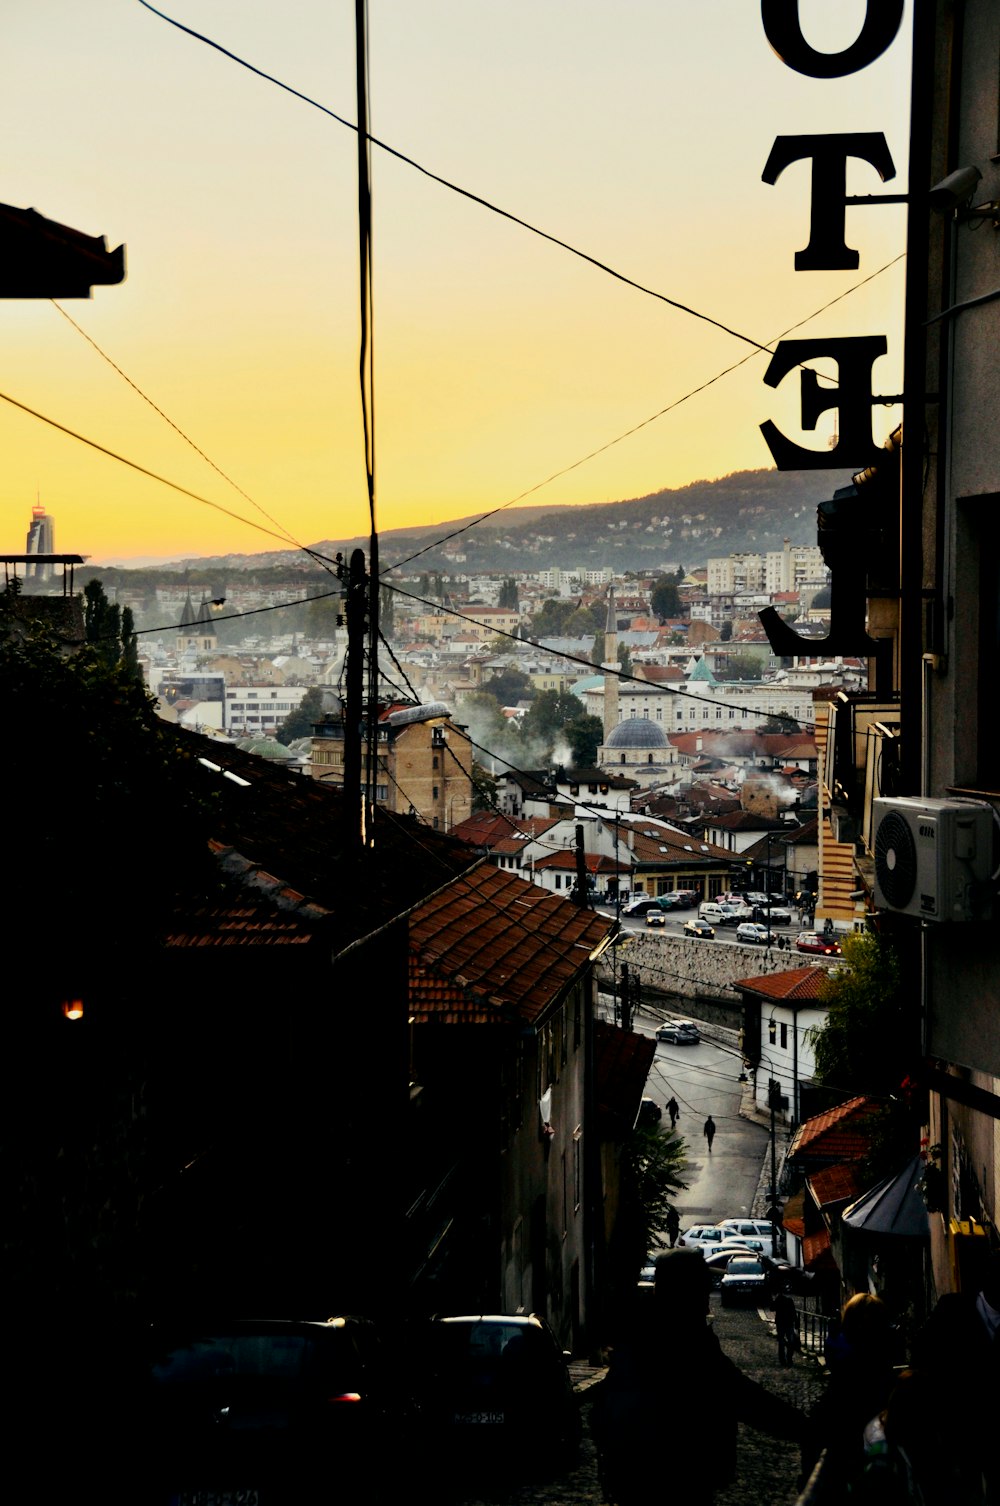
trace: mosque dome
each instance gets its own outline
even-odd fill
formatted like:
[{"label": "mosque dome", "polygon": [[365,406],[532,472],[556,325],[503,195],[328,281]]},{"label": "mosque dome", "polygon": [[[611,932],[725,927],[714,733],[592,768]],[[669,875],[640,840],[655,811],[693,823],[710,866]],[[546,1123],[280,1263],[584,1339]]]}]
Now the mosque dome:
[{"label": "mosque dome", "polygon": [[646,718],[632,718],[622,721],[612,730],[605,744],[607,749],[628,750],[648,750],[669,747],[668,740],[661,726]]}]

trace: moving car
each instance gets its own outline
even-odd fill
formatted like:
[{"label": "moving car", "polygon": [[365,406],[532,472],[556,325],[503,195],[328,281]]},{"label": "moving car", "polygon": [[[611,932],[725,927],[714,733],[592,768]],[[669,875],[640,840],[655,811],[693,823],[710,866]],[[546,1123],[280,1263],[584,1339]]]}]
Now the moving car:
[{"label": "moving car", "polygon": [[655,909],[649,909],[646,913],[645,919],[647,927],[659,927],[664,928],[666,924],[666,912],[660,908]]},{"label": "moving car", "polygon": [[387,1361],[376,1326],[364,1317],[347,1316],[321,1321],[261,1320],[155,1327],[150,1331],[141,1458],[146,1461],[148,1488],[140,1498],[152,1501],[302,1501],[330,1497],[369,1502],[377,1490],[403,1488],[389,1474],[399,1456],[399,1441],[413,1414],[397,1380],[401,1368]]},{"label": "moving car", "polygon": [[642,917],[652,910],[661,909],[658,900],[653,897],[646,896],[633,899],[621,909],[622,915],[631,918]]},{"label": "moving car", "polygon": [[771,933],[766,926],[755,922],[743,922],[736,927],[736,941],[750,944],[762,944],[767,945],[772,943],[774,939]]},{"label": "moving car", "polygon": [[766,905],[754,906],[752,911],[751,918],[760,923],[769,923],[775,925],[790,925],[792,918],[791,913],[787,910],[781,908],[777,905],[772,904],[770,908]]},{"label": "moving car", "polygon": [[721,1304],[725,1307],[744,1302],[757,1303],[766,1299],[768,1286],[767,1277],[760,1259],[756,1256],[733,1254],[719,1286]]},{"label": "moving car", "polygon": [[701,1039],[700,1032],[697,1025],[694,1021],[682,1019],[665,1022],[657,1028],[656,1037],[657,1041],[677,1044],[698,1044]]},{"label": "moving car", "polygon": [[795,945],[800,952],[831,956],[838,956],[842,954],[840,944],[832,937],[828,937],[816,932],[802,932],[797,937]]},{"label": "moving car", "polygon": [[414,1361],[424,1381],[420,1389],[421,1431],[427,1431],[431,1460],[436,1462],[462,1454],[504,1463],[572,1462],[581,1437],[580,1413],[567,1366],[568,1355],[561,1349],[546,1321],[535,1315],[458,1315],[435,1317],[417,1328]]},{"label": "moving car", "polygon": [[682,933],[697,939],[715,939],[715,930],[707,921],[699,919],[692,919],[685,922],[682,927]]}]

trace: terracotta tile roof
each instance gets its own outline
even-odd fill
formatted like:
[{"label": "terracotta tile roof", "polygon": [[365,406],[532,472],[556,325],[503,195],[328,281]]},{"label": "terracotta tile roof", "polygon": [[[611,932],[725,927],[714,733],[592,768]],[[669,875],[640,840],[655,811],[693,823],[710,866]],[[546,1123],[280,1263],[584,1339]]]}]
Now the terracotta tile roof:
[{"label": "terracotta tile roof", "polygon": [[269,945],[303,945],[315,940],[315,927],[293,913],[275,912],[269,905],[235,904],[202,907],[177,916],[164,937],[164,945],[173,948],[194,948]]},{"label": "terracotta tile roof", "polygon": [[856,1165],[851,1163],[841,1163],[815,1172],[807,1178],[807,1185],[817,1207],[823,1209],[834,1203],[852,1201],[860,1195],[865,1185]]},{"label": "terracotta tile roof", "polygon": [[689,837],[660,830],[649,836],[639,827],[632,825],[629,832],[634,834],[629,843],[637,862],[667,866],[674,864],[689,866],[693,863],[715,864],[724,863],[731,866],[733,853],[712,843],[701,843],[694,834]]},{"label": "terracotta tile roof", "polygon": [[597,1106],[605,1136],[627,1133],[634,1124],[639,1105],[656,1052],[656,1043],[653,1037],[626,1031],[605,1021],[597,1021],[595,1037],[595,1065]]},{"label": "terracotta tile roof", "polygon": [[[410,972],[416,991],[410,1009],[419,1019],[438,1015],[439,1003],[447,1010],[459,1009],[459,992],[476,1003],[484,1018],[501,1017],[535,1023],[587,968],[591,954],[605,943],[614,929],[614,921],[558,897],[508,871],[484,866],[456,879],[415,909],[409,917],[411,952],[420,970]],[[438,985],[444,981],[451,986],[446,996],[439,996]]]},{"label": "terracotta tile roof", "polygon": [[748,993],[752,993],[764,998],[783,1001],[806,1002],[821,1000],[828,972],[824,967],[804,966],[778,973],[735,980],[733,986]]},{"label": "terracotta tile roof", "polygon": [[[575,850],[567,849],[565,851],[548,855],[540,859],[534,859],[534,871],[549,870],[575,870],[576,862]],[[605,855],[599,854],[584,854],[586,872],[594,874],[625,872],[630,871],[630,865],[620,863]]]},{"label": "terracotta tile roof", "polygon": [[858,1159],[869,1149],[869,1138],[864,1126],[875,1110],[874,1100],[860,1095],[832,1109],[811,1117],[801,1124],[793,1137],[788,1153],[788,1160],[799,1158],[838,1162]]},{"label": "terracotta tile roof", "polygon": [[821,1269],[836,1269],[836,1264],[832,1254],[830,1233],[825,1228],[804,1237],[803,1246],[804,1267],[807,1271]]}]

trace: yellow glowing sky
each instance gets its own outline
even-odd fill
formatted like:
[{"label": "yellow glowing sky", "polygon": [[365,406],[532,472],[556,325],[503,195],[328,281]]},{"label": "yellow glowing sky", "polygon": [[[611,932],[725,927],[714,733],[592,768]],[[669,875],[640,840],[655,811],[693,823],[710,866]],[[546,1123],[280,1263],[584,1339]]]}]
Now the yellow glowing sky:
[{"label": "yellow glowing sky", "polygon": [[[88,335],[255,502],[303,543],[368,531],[357,373],[356,137],[349,130],[160,20],[133,0],[10,0],[3,7],[2,200],[127,246],[128,280],[63,306]],[[851,79],[816,82],[793,73],[771,53],[753,0],[370,0],[371,132],[424,165],[662,292],[767,342],[902,252],[906,211],[897,207],[850,209],[847,240],[862,253],[859,272],[795,273],[792,255],[807,242],[809,166],[802,162],[769,187],[759,177],[775,135],[839,130],[884,131],[898,171],[885,191],[905,191],[910,14],[888,54]],[[374,150],[378,510],[382,529],[444,520],[500,505],[652,415],[746,354],[749,347],[626,286]],[[56,519],[56,546],[100,559],[268,550],[276,541],[123,467],[0,402],[0,507],[5,553],[21,549],[35,494]],[[273,526],[154,413],[47,301],[0,303],[1,391],[145,467],[257,522]],[[622,499],[771,462],[757,425],[771,417],[788,436],[820,448],[830,429],[801,434],[795,380],[767,389],[759,356],[700,396],[530,498],[557,505]],[[353,3],[340,0],[162,0],[162,10],[351,120],[356,119]],[[878,391],[899,392],[904,261],[801,329],[800,334],[887,334],[891,354],[875,367]],[[834,51],[857,35],[864,0],[801,0],[803,28],[816,47]],[[876,175],[860,163],[850,170],[849,193],[878,192]],[[878,440],[898,421],[898,409],[875,410]]]}]

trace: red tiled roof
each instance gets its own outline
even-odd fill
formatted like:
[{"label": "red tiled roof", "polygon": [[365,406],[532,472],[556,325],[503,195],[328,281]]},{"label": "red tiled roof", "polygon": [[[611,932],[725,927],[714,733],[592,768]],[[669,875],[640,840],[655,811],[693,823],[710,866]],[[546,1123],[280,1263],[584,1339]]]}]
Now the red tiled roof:
[{"label": "red tiled roof", "polygon": [[192,948],[267,945],[305,945],[314,939],[315,928],[292,913],[277,912],[267,905],[237,904],[208,906],[176,916],[164,938],[164,945],[173,948]]},{"label": "red tiled roof", "polygon": [[836,1268],[831,1248],[831,1240],[829,1232],[825,1228],[804,1237],[803,1246],[804,1267],[807,1271]]},{"label": "red tiled roof", "polygon": [[874,1111],[874,1100],[864,1096],[858,1096],[832,1109],[804,1121],[794,1135],[788,1153],[789,1160],[799,1157],[827,1160],[833,1162],[856,1160],[866,1153],[869,1147],[869,1137],[863,1127]]},{"label": "red tiled roof", "polygon": [[[587,967],[592,953],[608,940],[615,922],[556,896],[509,871],[485,867],[459,877],[414,910],[409,917],[411,953],[415,964],[411,969],[411,1012],[419,1019],[459,1010],[460,994],[476,1006],[478,1019],[506,1018],[535,1023]],[[440,984],[450,985],[442,994]]]},{"label": "red tiled roof", "polygon": [[[576,865],[576,852],[570,848],[565,851],[549,855],[543,858],[534,860],[534,871],[549,870],[574,870]],[[584,854],[585,870],[590,873],[610,873],[631,871],[629,865],[620,863],[608,856],[600,854]]]},{"label": "red tiled roof", "polygon": [[804,966],[777,973],[736,980],[733,986],[742,990],[775,1000],[810,1001],[822,999],[828,971],[822,966]]},{"label": "red tiled roof", "polygon": [[824,1168],[807,1177],[807,1185],[818,1208],[822,1209],[833,1203],[852,1201],[864,1190],[864,1184],[856,1165],[852,1163],[845,1163]]}]

